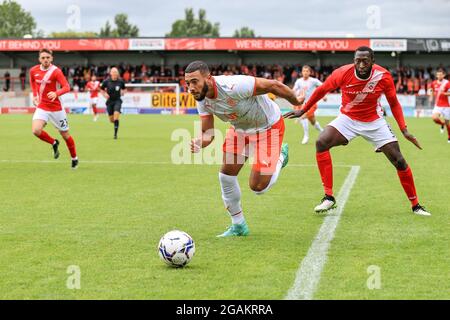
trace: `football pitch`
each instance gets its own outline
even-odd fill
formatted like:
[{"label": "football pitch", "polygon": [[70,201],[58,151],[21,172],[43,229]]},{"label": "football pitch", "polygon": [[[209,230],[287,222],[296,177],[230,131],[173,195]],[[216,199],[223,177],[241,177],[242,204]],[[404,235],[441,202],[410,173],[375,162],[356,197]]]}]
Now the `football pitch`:
[{"label": "football pitch", "polygon": [[[90,116],[69,115],[71,132],[77,144],[80,163],[78,170],[71,170],[69,155],[63,140],[60,146],[61,156],[57,161],[52,158],[51,147],[31,135],[31,115],[1,115],[0,122],[0,299],[285,299],[296,284],[296,277],[305,256],[313,256],[325,263],[316,270],[302,269],[304,278],[317,284],[310,291],[312,299],[450,299],[450,178],[450,145],[430,119],[406,119],[410,132],[416,135],[424,148],[421,152],[401,136],[393,119],[388,119],[399,138],[402,151],[414,174],[420,202],[432,213],[431,218],[413,215],[394,168],[382,154],[375,153],[371,145],[360,137],[347,146],[333,149],[335,192],[343,188],[348,194],[335,230],[325,250],[326,262],[313,245],[327,216],[314,214],[313,209],[324,195],[316,165],[314,143],[317,133],[312,127],[309,145],[301,145],[302,127],[287,119],[285,141],[290,145],[289,164],[283,170],[276,185],[264,196],[256,196],[248,187],[249,165],[245,166],[239,177],[242,193],[242,204],[251,234],[244,238],[216,239],[216,235],[223,232],[230,222],[222,202],[218,177],[219,165],[197,164],[172,164],[171,153],[181,140],[172,140],[173,131],[184,128],[193,134],[196,116],[122,116],[118,140],[112,140],[113,128],[104,115],[95,123]],[[158,258],[157,247],[161,235],[174,228],[190,233],[196,244],[196,255],[187,267],[179,269],[168,267]],[[74,268],[79,271],[79,290],[69,285]],[[353,187],[342,187],[352,170]],[[216,118],[216,127],[224,132],[227,126]],[[56,138],[56,131],[48,126],[47,131]],[[332,119],[323,117],[319,121],[324,125]]]}]

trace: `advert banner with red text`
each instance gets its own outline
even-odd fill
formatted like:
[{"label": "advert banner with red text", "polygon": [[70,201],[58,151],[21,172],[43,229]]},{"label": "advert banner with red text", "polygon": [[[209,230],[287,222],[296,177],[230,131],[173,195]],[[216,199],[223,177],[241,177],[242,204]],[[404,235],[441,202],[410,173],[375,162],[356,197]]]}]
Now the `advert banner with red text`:
[{"label": "advert banner with red text", "polygon": [[101,39],[5,39],[0,39],[0,51],[37,51],[43,48],[47,48],[56,51],[140,51],[144,50],[151,51],[156,50],[175,51],[198,50],[210,50],[225,51],[229,50],[238,51],[353,51],[358,47],[363,45],[370,46],[371,39],[312,39],[290,38],[254,38],[250,39],[232,38],[161,38],[107,39],[103,38]]}]

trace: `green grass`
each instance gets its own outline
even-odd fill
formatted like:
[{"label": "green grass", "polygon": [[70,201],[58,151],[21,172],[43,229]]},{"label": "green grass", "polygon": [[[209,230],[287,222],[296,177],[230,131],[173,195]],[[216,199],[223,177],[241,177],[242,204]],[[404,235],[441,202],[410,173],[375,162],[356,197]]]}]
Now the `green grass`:
[{"label": "green grass", "polygon": [[[293,283],[298,266],[308,250],[324,218],[313,214],[312,210],[322,196],[322,189],[315,162],[314,144],[300,145],[301,127],[289,120],[285,140],[290,143],[290,164],[311,164],[305,167],[286,166],[276,186],[264,196],[256,196],[248,188],[249,166],[245,167],[240,176],[243,207],[252,233],[248,238],[216,239],[215,235],[223,232],[230,221],[223,207],[217,175],[218,165],[170,165],[172,148],[180,141],[171,141],[171,134],[177,127],[193,131],[194,116],[123,116],[118,141],[112,139],[112,127],[104,117],[96,124],[88,116],[70,115],[70,124],[80,157],[80,169],[72,171],[65,144],[61,144],[62,154],[60,160],[52,160],[50,146],[31,136],[30,116],[0,115],[0,160],[23,160],[23,162],[0,162],[0,299],[282,299]],[[372,146],[360,138],[345,147],[332,150],[334,164],[360,164],[361,169],[338,226],[315,298],[320,299],[450,299],[450,242],[449,203],[450,147],[430,119],[407,119],[411,133],[415,133],[425,148],[422,152],[400,137],[402,150],[414,173],[421,202],[433,213],[432,218],[413,216],[394,169],[382,155],[374,153]],[[196,255],[185,269],[171,269],[160,261],[156,249],[160,236],[172,229],[180,229],[190,233],[196,243]],[[67,268],[72,264],[81,268],[81,290],[70,290],[66,288]],[[381,271],[381,289],[369,290],[366,285],[369,265],[377,265]],[[338,166],[335,170],[335,189],[339,190],[350,169]],[[223,132],[227,126],[217,120],[216,124]],[[325,125],[332,118],[320,118]],[[318,133],[312,132],[312,142]],[[56,134],[52,127],[48,133]]]}]

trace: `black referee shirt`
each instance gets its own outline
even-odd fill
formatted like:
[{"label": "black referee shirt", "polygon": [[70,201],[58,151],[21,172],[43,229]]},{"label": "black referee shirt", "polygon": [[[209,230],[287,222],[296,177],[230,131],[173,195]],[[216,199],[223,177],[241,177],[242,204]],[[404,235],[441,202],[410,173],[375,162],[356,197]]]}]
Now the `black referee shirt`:
[{"label": "black referee shirt", "polygon": [[108,99],[113,101],[117,100],[120,100],[121,97],[120,92],[121,89],[125,89],[125,83],[122,79],[112,80],[111,78],[107,78],[109,79],[104,80],[101,85],[101,88],[107,92],[110,98]]}]

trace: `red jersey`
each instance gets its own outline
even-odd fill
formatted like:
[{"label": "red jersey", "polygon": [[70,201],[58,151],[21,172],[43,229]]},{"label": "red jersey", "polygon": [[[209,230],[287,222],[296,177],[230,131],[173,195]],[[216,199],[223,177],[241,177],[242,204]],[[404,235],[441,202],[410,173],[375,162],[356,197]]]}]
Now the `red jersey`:
[{"label": "red jersey", "polygon": [[393,114],[401,130],[406,129],[402,108],[397,98],[395,86],[391,74],[381,66],[374,64],[369,78],[365,80],[358,78],[353,64],[349,64],[336,69],[326,80],[321,86],[317,88],[302,109],[307,111],[312,107],[329,92],[333,91],[340,87],[342,95],[342,102],[340,112],[355,120],[363,122],[371,122],[381,118],[383,114],[381,106],[379,102],[382,94],[385,94],[387,100],[391,108]]},{"label": "red jersey", "polygon": [[[36,65],[30,69],[30,84],[33,92],[33,96],[39,98],[39,103],[37,107],[44,110],[53,112],[62,110],[62,108],[59,96],[70,91],[70,87],[61,70],[52,64],[47,70],[42,69],[41,65]],[[48,92],[56,92],[57,98],[52,101],[52,100],[47,97]],[[57,82],[62,87],[57,91]]]},{"label": "red jersey", "polygon": [[449,100],[449,96],[446,96],[444,93],[450,90],[450,81],[443,79],[442,81],[434,80],[431,85],[431,87],[435,95],[435,106],[440,107],[450,107]]},{"label": "red jersey", "polygon": [[100,86],[100,82],[98,81],[90,81],[86,84],[86,88],[90,93],[90,98],[94,98],[98,97],[99,90]]}]

